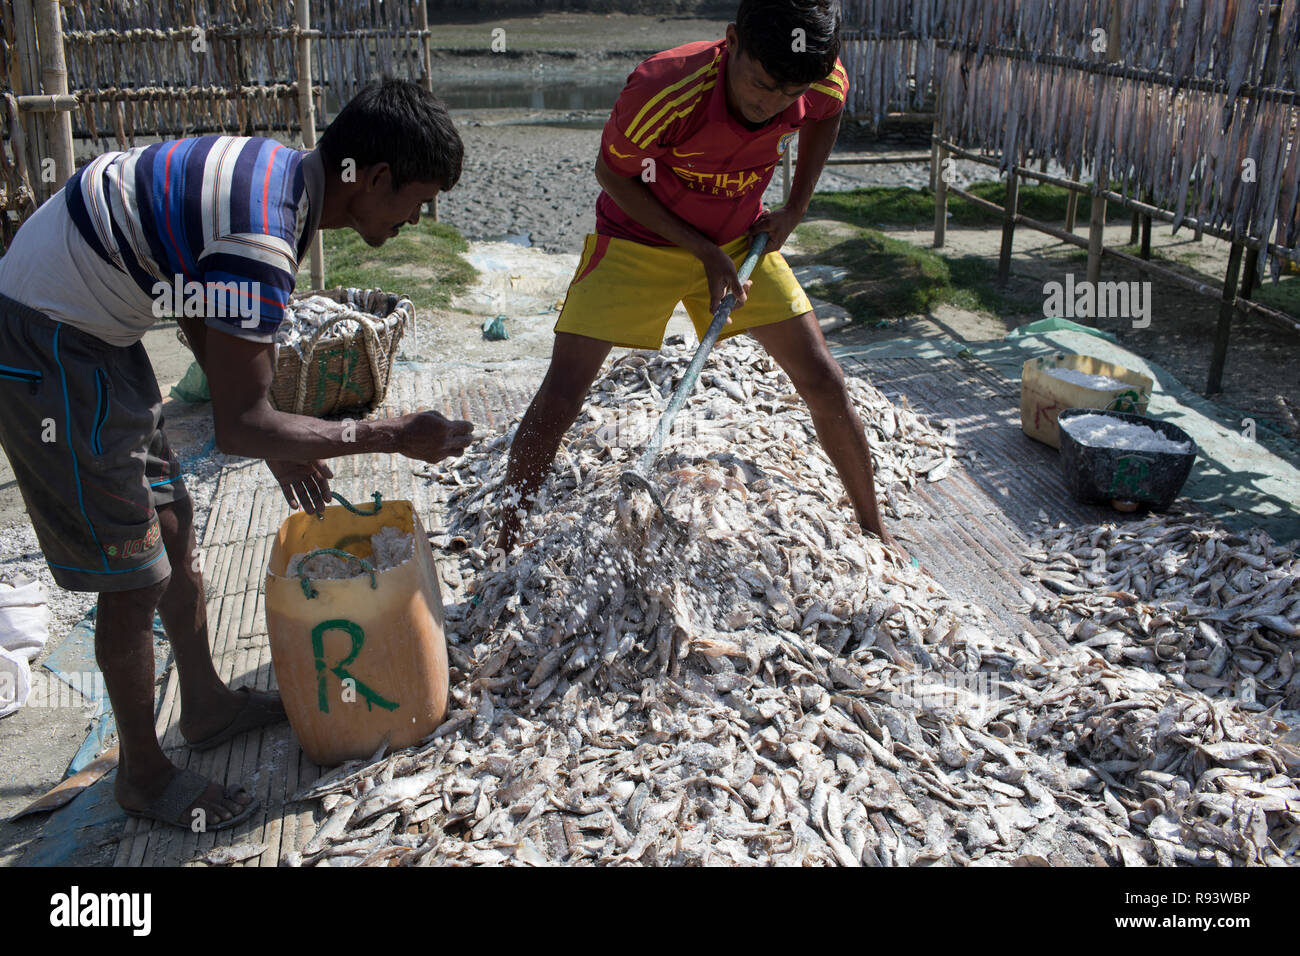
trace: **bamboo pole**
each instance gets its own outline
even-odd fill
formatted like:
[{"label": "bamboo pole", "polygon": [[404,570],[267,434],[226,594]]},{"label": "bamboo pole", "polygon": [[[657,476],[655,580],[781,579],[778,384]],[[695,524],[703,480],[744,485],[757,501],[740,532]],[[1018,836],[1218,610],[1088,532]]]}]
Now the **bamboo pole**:
[{"label": "bamboo pole", "polygon": [[1018,207],[1019,178],[1013,168],[1008,175],[1007,187],[997,281],[998,285],[1004,287],[1009,280],[1016,218]]},{"label": "bamboo pole", "polygon": [[[1140,257],[1149,261],[1151,251],[1152,217],[1149,213],[1141,213],[1141,218]],[[1146,200],[1149,204],[1153,199],[1151,189],[1146,192]]]},{"label": "bamboo pole", "polygon": [[1259,268],[1259,250],[1250,248],[1246,254],[1245,259],[1244,274],[1241,286],[1240,298],[1247,300],[1252,298]]},{"label": "bamboo pole", "polygon": [[[60,0],[39,0],[35,10],[43,89],[45,94],[57,99],[68,95],[67,74],[63,40]],[[50,150],[55,163],[56,182],[51,185],[51,194],[59,189],[75,171],[70,113],[62,110],[46,116],[45,120]]]},{"label": "bamboo pole", "polygon": [[1206,390],[1207,395],[1222,392],[1222,382],[1235,304],[1237,285],[1240,276],[1243,248],[1240,243],[1234,243],[1231,248],[1230,257],[1222,293],[1222,299]]},{"label": "bamboo pole", "polygon": [[[429,28],[428,12],[427,8],[429,0],[418,0],[418,25],[422,35],[421,39],[422,53],[424,60],[424,87],[433,93],[431,34]],[[436,194],[431,203],[426,204],[425,211],[435,223],[439,221],[439,198]]]},{"label": "bamboo pole", "polygon": [[913,154],[897,156],[888,155],[878,156],[860,156],[828,157],[825,163],[826,166],[875,165],[887,165],[921,163],[931,163],[933,159],[933,149],[931,154]]},{"label": "bamboo pole", "polygon": [[969,203],[990,212],[1000,215],[1005,215],[1006,207],[1002,206],[971,193],[957,186],[949,185],[946,190],[951,196],[956,196]]},{"label": "bamboo pole", "polygon": [[[310,48],[311,40],[307,33],[310,29],[310,0],[294,0],[295,20],[300,32],[297,38],[297,67],[299,119],[304,145],[308,150],[316,147],[316,133],[312,97],[312,76],[310,58]],[[319,229],[311,242],[309,251],[311,284],[313,289],[324,289],[324,264],[322,235]]]},{"label": "bamboo pole", "polygon": [[783,205],[787,203],[792,190],[793,166],[792,156],[793,154],[793,141],[787,144],[787,145],[782,157],[783,180],[782,183]]},{"label": "bamboo pole", "polygon": [[937,191],[938,182],[937,184],[939,165],[939,141],[941,138],[941,133],[940,124],[937,115],[933,123],[931,152],[930,159],[931,164],[930,179],[930,188],[932,193]]},{"label": "bamboo pole", "polygon": [[945,241],[949,184],[945,177],[945,166],[948,156],[948,152],[942,141],[936,140],[936,149],[934,155],[937,164],[932,174],[936,183],[935,200],[934,248],[943,248]]},{"label": "bamboo pole", "polygon": [[15,98],[20,111],[29,112],[39,112],[44,113],[76,110],[79,105],[77,97],[73,95],[23,95]]},{"label": "bamboo pole", "polygon": [[[1067,201],[1065,228],[1067,232],[1073,233],[1076,227],[1079,191],[1075,189],[1070,189]],[[1076,180],[1080,173],[1078,167],[1072,167],[1068,175],[1069,180]]]},{"label": "bamboo pole", "polygon": [[[15,94],[41,95],[35,18],[32,0],[12,0],[16,53],[14,68],[18,81],[15,87]],[[36,115],[29,113],[19,117],[26,142],[25,162],[29,173],[29,182],[38,205],[50,194],[42,180],[42,160],[47,154],[44,125]]]},{"label": "bamboo pole", "polygon": [[[1106,212],[1106,200],[1101,195],[1093,195],[1091,202],[1087,273],[1088,282],[1095,284],[1100,282],[1102,253],[1104,245],[1104,235]],[[1084,323],[1095,327],[1095,317],[1089,316]]]},{"label": "bamboo pole", "polygon": [[428,7],[428,0],[418,0],[418,25],[422,35],[422,49],[424,73],[424,85],[427,90],[433,91],[431,50],[431,35],[429,31]]}]

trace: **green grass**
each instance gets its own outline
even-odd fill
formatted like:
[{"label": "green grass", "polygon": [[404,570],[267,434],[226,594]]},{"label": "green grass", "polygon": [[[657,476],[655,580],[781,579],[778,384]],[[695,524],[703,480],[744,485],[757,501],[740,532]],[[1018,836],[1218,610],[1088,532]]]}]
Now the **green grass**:
[{"label": "green grass", "polygon": [[[454,227],[425,217],[415,226],[404,226],[397,237],[390,239],[380,248],[372,248],[351,228],[324,231],[326,287],[338,286],[381,289],[410,297],[418,309],[447,308],[453,295],[470,287],[478,272],[462,255],[468,248],[468,243]],[[298,280],[298,289],[307,290],[309,282],[308,259],[304,259]]]},{"label": "green grass", "polygon": [[1252,297],[1258,303],[1283,312],[1291,316],[1300,316],[1300,276],[1283,273],[1275,285],[1270,274],[1266,270],[1265,279],[1255,287]]},{"label": "green grass", "polygon": [[[935,209],[933,192],[905,187],[869,187],[848,192],[816,194],[809,210],[809,218],[832,218],[866,228],[933,226]],[[1019,193],[1019,210],[1023,215],[1049,223],[1065,221],[1069,190],[1051,185],[1021,186]],[[984,226],[1001,224],[1001,214],[986,210],[958,196],[949,194],[950,224],[969,226]],[[968,191],[977,197],[1002,205],[1006,198],[1006,185],[1000,182],[983,182],[970,185]],[[1108,222],[1123,213],[1117,205],[1108,204]],[[1085,226],[1089,210],[1085,199],[1081,199],[1079,213]]]},{"label": "green grass", "polygon": [[1039,299],[1006,294],[995,288],[996,267],[978,256],[949,256],[893,238],[877,230],[856,227],[831,230],[812,225],[800,227],[797,234],[804,255],[790,257],[793,265],[810,264],[840,266],[850,271],[840,282],[811,284],[810,293],[845,308],[856,321],[880,323],[924,313],[942,303],[964,309],[999,314],[1029,313],[1040,306]]}]

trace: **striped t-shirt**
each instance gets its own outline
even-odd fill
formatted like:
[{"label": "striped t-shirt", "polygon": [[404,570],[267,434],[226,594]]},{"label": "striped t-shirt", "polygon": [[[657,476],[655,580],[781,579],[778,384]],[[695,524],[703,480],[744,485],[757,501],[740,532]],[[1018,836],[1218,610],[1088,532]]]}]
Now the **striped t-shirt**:
[{"label": "striped t-shirt", "polygon": [[[25,302],[117,345],[136,340],[156,320],[166,314],[201,316],[209,326],[257,341],[271,342],[294,286],[298,264],[318,227],[324,186],[324,169],[317,155],[288,147],[272,139],[211,136],[162,143],[99,156],[75,172],[61,192],[64,209],[41,209],[50,221],[41,228],[21,228],[4,260],[64,255],[79,275],[72,283],[82,292],[71,305],[62,300],[74,293],[56,289],[57,276],[22,281]],[[94,256],[75,247],[78,235]],[[60,242],[60,225],[70,238]],[[60,223],[65,209],[71,224]]]}]

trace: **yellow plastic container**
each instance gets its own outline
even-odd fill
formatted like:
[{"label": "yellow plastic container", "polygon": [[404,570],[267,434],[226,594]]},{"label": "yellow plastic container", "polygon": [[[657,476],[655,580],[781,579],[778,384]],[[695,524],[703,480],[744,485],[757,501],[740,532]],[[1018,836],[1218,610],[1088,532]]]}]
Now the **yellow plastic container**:
[{"label": "yellow plastic container", "polygon": [[[324,521],[302,512],[290,516],[279,528],[268,564],[265,588],[267,628],[277,681],[289,720],[307,756],[322,767],[372,755],[387,736],[391,750],[409,746],[430,734],[445,717],[448,692],[448,669],[439,578],[424,528],[409,501],[383,501],[374,514],[354,513],[339,505],[326,508]],[[364,560],[371,556],[370,536],[386,525],[414,535],[414,556],[397,568],[342,580],[308,579],[284,576],[293,555],[324,548],[341,550]]]},{"label": "yellow plastic container", "polygon": [[[1021,415],[1023,432],[1030,437],[1059,449],[1060,441],[1057,419],[1060,412],[1068,408],[1091,408],[1112,410],[1145,415],[1154,384],[1150,377],[1088,355],[1057,353],[1028,360],[1022,368]],[[1102,375],[1126,383],[1126,387],[1109,390],[1095,389],[1063,380],[1046,373],[1051,368],[1070,369],[1093,375]]]}]

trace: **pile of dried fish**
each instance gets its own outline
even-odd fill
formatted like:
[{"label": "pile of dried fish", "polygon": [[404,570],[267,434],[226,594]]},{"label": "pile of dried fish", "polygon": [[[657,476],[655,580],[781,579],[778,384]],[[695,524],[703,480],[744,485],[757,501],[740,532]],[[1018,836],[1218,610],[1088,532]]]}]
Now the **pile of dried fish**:
[{"label": "pile of dried fish", "polygon": [[1300,636],[1300,558],[1294,550],[1276,545],[1263,531],[1237,535],[1199,515],[1154,515],[1138,522],[1050,530],[1021,572],[1059,594],[1055,600],[1027,598],[1037,612],[1052,622],[1073,642],[1089,648],[1108,661],[1136,664],[1161,675],[1167,681],[1215,696],[1233,696],[1246,711],[1276,706],[1300,711],[1300,668],[1294,639]]},{"label": "pile of dried fish", "polygon": [[[327,296],[313,295],[293,300],[285,307],[283,320],[276,330],[275,344],[277,349],[284,346],[292,348],[302,357],[304,347],[325,324],[343,313],[350,311],[349,306]],[[330,326],[329,334],[344,335],[354,335],[360,328],[356,319],[344,318]]]},{"label": "pile of dried fish", "polygon": [[[489,553],[506,436],[474,446],[446,480],[461,483],[447,510],[456,562],[445,565],[453,702],[447,721],[420,746],[340,767],[297,796],[321,802],[320,829],[287,865],[596,864],[1173,864],[1296,863],[1300,840],[1300,740],[1271,713],[1252,714],[1119,655],[1113,663],[1086,644],[1045,659],[1031,635],[998,634],[987,611],[952,599],[922,572],[900,564],[853,526],[833,470],[805,428],[777,431],[797,402],[765,356],[738,343],[724,343],[715,354],[714,377],[685,410],[700,426],[669,446],[659,473],[672,512],[692,528],[686,543],[671,540],[644,501],[621,501],[616,474],[638,451],[606,428],[622,407],[661,404],[688,357],[685,349],[623,359],[598,384],[524,534],[537,542],[506,559]],[[876,458],[916,463],[912,442],[944,448],[941,434],[897,409],[892,440],[876,430]],[[885,403],[874,389],[853,389],[870,428],[878,429]]]}]

